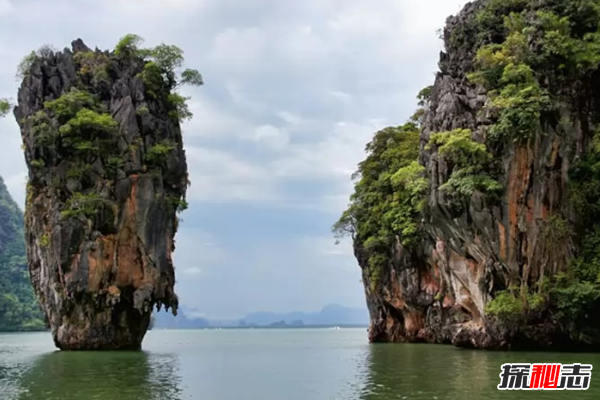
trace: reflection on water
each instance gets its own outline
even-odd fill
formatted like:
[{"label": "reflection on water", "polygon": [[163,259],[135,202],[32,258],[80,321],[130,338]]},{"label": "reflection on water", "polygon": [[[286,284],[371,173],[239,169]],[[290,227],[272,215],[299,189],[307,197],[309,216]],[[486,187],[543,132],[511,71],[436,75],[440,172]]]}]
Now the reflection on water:
[{"label": "reflection on water", "polygon": [[[361,400],[416,399],[452,399],[471,400],[488,399],[492,400],[509,398],[513,400],[530,399],[544,399],[561,400],[569,398],[586,399],[600,399],[600,380],[593,370],[590,389],[586,391],[536,391],[532,393],[528,391],[498,391],[497,386],[500,381],[500,366],[504,363],[569,363],[580,362],[600,366],[600,355],[590,354],[524,353],[495,352],[463,350],[448,346],[409,344],[376,344],[370,346],[369,361],[369,369],[366,387],[363,391]],[[600,367],[595,372],[600,375]]]},{"label": "reflection on water", "polygon": [[[600,354],[514,353],[461,350],[450,346],[403,344],[368,344],[364,330],[286,330],[257,330],[153,331],[148,335],[142,352],[54,352],[50,336],[42,334],[0,335],[0,400],[236,400],[240,399],[259,400],[474,400],[487,399],[535,400],[600,399]],[[501,364],[510,362],[541,363],[547,362],[570,363],[576,362],[593,364],[592,379],[588,391],[501,391],[497,389]]]},{"label": "reflection on water", "polygon": [[39,356],[33,359],[30,366],[20,379],[20,392],[16,400],[80,400],[103,399],[134,400],[175,400],[179,398],[176,376],[177,358],[173,355],[150,354],[143,352],[63,352],[57,351]]},{"label": "reflection on water", "polygon": [[412,399],[433,399],[442,396],[445,392],[434,382],[449,381],[452,373],[452,366],[447,364],[448,358],[439,353],[447,348],[442,346],[436,351],[427,351],[423,346],[411,345],[375,344],[370,346],[369,362],[370,368],[367,387],[362,399],[371,400],[397,399],[401,398]]}]

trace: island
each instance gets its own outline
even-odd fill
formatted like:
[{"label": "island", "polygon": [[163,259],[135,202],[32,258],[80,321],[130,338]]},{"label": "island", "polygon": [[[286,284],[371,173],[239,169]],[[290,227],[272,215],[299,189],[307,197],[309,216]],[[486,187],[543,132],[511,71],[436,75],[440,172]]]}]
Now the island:
[{"label": "island", "polygon": [[25,220],[25,236],[30,275],[33,288],[48,322],[56,347],[65,350],[138,350],[149,325],[153,308],[165,307],[176,314],[179,302],[174,290],[175,278],[172,256],[175,247],[173,239],[178,227],[177,213],[187,208],[185,197],[189,182],[180,124],[192,116],[185,99],[177,90],[182,84],[203,85],[202,77],[197,70],[183,69],[183,51],[176,46],[163,44],[147,49],[140,47],[142,40],[139,36],[131,34],[124,36],[112,51],[92,50],[80,39],[73,41],[70,48],[59,51],[44,47],[28,55],[18,68],[22,80],[14,113],[20,128],[28,174]]},{"label": "island", "polygon": [[467,3],[459,14],[449,18],[441,35],[445,44],[434,83],[418,93],[419,109],[407,123],[379,130],[366,147],[367,157],[360,163],[350,204],[333,228],[337,237],[351,236],[362,274],[370,317],[369,339],[373,342],[427,342],[486,349],[538,349],[595,351],[600,349],[600,60],[600,10],[596,1],[479,0]]}]

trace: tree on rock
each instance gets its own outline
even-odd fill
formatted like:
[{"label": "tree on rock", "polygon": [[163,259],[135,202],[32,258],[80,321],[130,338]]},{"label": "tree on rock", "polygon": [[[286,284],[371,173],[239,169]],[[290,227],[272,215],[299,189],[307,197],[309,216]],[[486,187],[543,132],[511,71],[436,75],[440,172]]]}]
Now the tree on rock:
[{"label": "tree on rock", "polygon": [[11,106],[8,100],[4,99],[0,99],[0,117],[3,117],[7,115],[10,110]]},{"label": "tree on rock", "polygon": [[150,322],[152,309],[164,307],[177,313],[178,299],[174,291],[175,280],[172,255],[175,248],[173,239],[179,223],[177,213],[187,208],[185,197],[189,181],[179,122],[192,117],[185,98],[176,91],[184,84],[203,85],[201,74],[194,70],[183,70],[183,51],[177,47],[163,44],[150,49],[139,48],[142,39],[135,35],[127,35],[120,40],[114,51],[91,50],[79,39],[72,42],[72,48],[61,51],[46,50],[32,53],[19,71],[23,79],[15,112],[21,131],[29,173],[25,221],[29,261],[33,286],[50,324],[55,344],[62,349],[139,349]]}]

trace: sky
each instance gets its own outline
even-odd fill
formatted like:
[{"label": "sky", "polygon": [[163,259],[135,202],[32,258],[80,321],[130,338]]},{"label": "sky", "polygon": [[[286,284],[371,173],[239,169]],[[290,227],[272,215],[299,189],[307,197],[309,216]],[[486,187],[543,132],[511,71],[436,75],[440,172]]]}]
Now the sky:
[{"label": "sky", "polygon": [[[179,301],[196,315],[211,318],[236,318],[254,311],[315,311],[330,303],[359,308],[366,307],[360,269],[353,255],[349,239],[336,246],[330,228],[348,204],[353,185],[350,177],[365,156],[364,147],[378,129],[404,124],[416,109],[416,96],[420,89],[433,83],[442,43],[437,34],[448,16],[457,13],[466,1],[446,0],[99,0],[0,0],[0,97],[16,98],[19,83],[15,77],[16,67],[23,56],[47,43],[60,50],[79,37],[91,48],[112,49],[123,35],[134,32],[145,39],[144,45],[175,44],[185,52],[186,66],[201,71],[206,85],[184,90],[195,118],[182,125],[191,183],[188,195],[189,208],[183,213],[174,256]],[[16,201],[23,206],[27,174],[18,127],[12,115],[0,121],[0,172]]]}]

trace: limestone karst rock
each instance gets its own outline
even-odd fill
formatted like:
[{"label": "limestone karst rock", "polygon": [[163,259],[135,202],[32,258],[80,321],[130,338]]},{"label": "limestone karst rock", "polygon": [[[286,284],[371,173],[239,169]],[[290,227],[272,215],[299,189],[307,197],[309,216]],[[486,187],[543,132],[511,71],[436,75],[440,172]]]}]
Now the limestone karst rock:
[{"label": "limestone karst rock", "polygon": [[[422,93],[422,109],[416,116],[419,123],[415,176],[420,167],[426,184],[422,207],[417,209],[416,202],[402,202],[407,193],[422,194],[403,180],[408,170],[365,173],[366,168],[374,169],[375,159],[362,164],[362,179],[350,206],[336,227],[353,233],[355,254],[361,266],[371,320],[370,341],[451,343],[459,346],[494,349],[532,349],[536,348],[596,350],[600,348],[600,262],[598,240],[600,177],[599,173],[600,75],[600,3],[595,0],[478,0],[467,4],[458,15],[449,18],[443,34],[446,50],[440,54],[439,71],[433,85]],[[373,192],[365,195],[366,179],[379,179]],[[384,211],[373,197],[378,189],[382,199],[389,199]],[[388,154],[372,145],[370,149],[372,157],[384,157]],[[381,193],[381,188],[395,185],[395,192]],[[385,146],[398,146],[394,138]],[[404,244],[410,234],[411,245]]]},{"label": "limestone karst rock", "polygon": [[136,48],[137,38],[131,34],[116,52],[92,50],[79,39],[72,42],[72,50],[54,51],[47,48],[32,54],[22,67],[23,80],[18,93],[18,103],[14,113],[20,126],[29,174],[25,215],[27,250],[32,284],[50,325],[56,347],[69,350],[139,349],[149,324],[153,307],[166,307],[176,314],[178,299],[174,291],[175,277],[172,256],[178,220],[177,211],[186,208],[185,195],[189,183],[179,119],[189,116],[182,97],[175,93],[176,82],[173,67],[181,64],[181,54],[173,47],[162,47],[171,51],[171,60],[150,59]]}]

